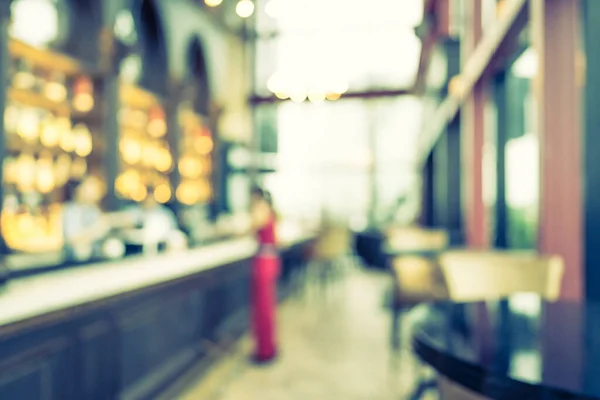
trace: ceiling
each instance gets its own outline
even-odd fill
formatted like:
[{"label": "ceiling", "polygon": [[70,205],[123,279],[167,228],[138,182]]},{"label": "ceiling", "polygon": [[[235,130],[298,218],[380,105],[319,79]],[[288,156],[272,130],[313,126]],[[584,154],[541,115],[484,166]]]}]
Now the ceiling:
[{"label": "ceiling", "polygon": [[378,89],[404,89],[412,86],[416,77],[421,49],[421,43],[413,30],[423,19],[423,0],[292,0],[258,0],[256,7],[257,55],[257,70],[258,92],[267,92],[266,82],[276,73],[281,79],[296,87],[289,90],[300,90],[300,86],[307,90],[314,86],[321,87],[335,81],[334,85],[345,86],[354,91]]}]

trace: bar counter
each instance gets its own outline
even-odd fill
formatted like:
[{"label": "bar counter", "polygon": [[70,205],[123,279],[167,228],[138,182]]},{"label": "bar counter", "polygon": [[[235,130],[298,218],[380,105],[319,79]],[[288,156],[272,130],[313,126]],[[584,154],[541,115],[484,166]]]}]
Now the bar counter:
[{"label": "bar counter", "polygon": [[[131,257],[118,261],[100,263],[13,280],[0,289],[0,399],[106,399],[110,398],[137,399],[154,397],[193,366],[208,357],[211,346],[238,336],[247,330],[251,259],[258,246],[252,237],[240,237],[182,252],[162,254],[154,257]],[[281,248],[283,262],[282,285],[288,284],[290,270],[303,264],[313,235],[297,233],[284,238]]]}]

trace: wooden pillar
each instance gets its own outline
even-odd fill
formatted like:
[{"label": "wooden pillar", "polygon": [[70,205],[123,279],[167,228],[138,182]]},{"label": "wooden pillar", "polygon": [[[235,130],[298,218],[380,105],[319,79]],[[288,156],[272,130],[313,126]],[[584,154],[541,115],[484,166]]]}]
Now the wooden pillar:
[{"label": "wooden pillar", "polygon": [[534,81],[534,93],[537,103],[537,117],[540,148],[540,212],[538,245],[540,252],[563,256],[566,268],[561,295],[567,299],[581,299],[583,295],[582,250],[582,162],[580,110],[580,88],[578,83],[581,71],[577,69],[580,38],[580,0],[532,0],[531,5],[531,24],[534,47],[538,57],[539,70]]},{"label": "wooden pillar", "polygon": [[[465,177],[463,205],[466,225],[466,245],[475,248],[485,248],[488,244],[488,239],[486,211],[483,195],[483,159],[485,139],[485,104],[487,100],[486,85],[484,81],[478,81],[474,87],[463,108],[463,133],[462,148],[463,172]],[[482,35],[482,0],[467,0],[466,4],[467,10],[467,27],[463,49],[463,64],[473,52]]]}]

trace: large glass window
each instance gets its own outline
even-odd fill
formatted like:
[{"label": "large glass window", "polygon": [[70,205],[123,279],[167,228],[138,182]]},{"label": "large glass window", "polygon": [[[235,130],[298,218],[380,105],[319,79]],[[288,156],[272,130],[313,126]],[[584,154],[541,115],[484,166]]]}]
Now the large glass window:
[{"label": "large glass window", "polygon": [[[289,217],[328,218],[353,222],[358,226],[370,219],[384,219],[403,192],[418,192],[416,166],[417,145],[416,139],[421,127],[422,101],[411,96],[372,100],[337,100],[346,92],[405,89],[413,86],[417,73],[421,44],[413,30],[422,20],[423,2],[415,0],[380,0],[373,4],[356,0],[270,0],[257,3],[256,90],[261,95],[271,94],[293,101],[279,104],[277,114],[277,172],[265,177],[265,185],[273,191],[280,213]],[[261,105],[256,111],[257,118],[264,113]]]},{"label": "large glass window", "polygon": [[506,146],[506,190],[508,237],[508,245],[512,248],[520,248],[531,249],[536,248],[537,242],[539,203],[539,187],[540,181],[538,131],[537,126],[537,107],[531,88],[531,80],[537,72],[537,59],[532,51],[527,50],[516,60],[511,69],[508,88],[509,104],[509,140]]}]

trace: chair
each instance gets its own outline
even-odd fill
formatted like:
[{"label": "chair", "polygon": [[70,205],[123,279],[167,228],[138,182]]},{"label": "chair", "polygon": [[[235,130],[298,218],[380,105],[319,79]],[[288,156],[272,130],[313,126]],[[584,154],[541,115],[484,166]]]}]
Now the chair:
[{"label": "chair", "polygon": [[388,232],[388,240],[387,247],[392,253],[399,254],[406,253],[392,259],[390,264],[393,277],[392,322],[391,336],[392,340],[392,347],[396,350],[400,348],[399,320],[402,310],[421,302],[443,299],[447,299],[447,291],[442,274],[435,260],[435,256],[446,248],[449,242],[447,233],[443,230],[425,229],[417,227],[393,228]]},{"label": "chair", "polygon": [[403,311],[423,302],[448,299],[448,291],[443,274],[435,259],[417,256],[401,256],[394,259],[391,266],[394,284],[392,311],[392,327],[391,331],[392,345],[393,349],[398,350],[400,347],[400,316]]},{"label": "chair", "polygon": [[[494,299],[508,296],[517,293],[534,293],[549,301],[556,300],[559,296],[564,267],[562,259],[557,256],[542,256],[532,253],[501,251],[475,252],[471,251],[455,251],[445,253],[439,257],[438,262],[447,286],[449,298],[454,301],[469,302]],[[448,400],[483,400],[487,398],[457,384],[443,377],[438,377],[437,386],[442,398]]]},{"label": "chair", "polygon": [[555,300],[559,297],[564,267],[562,259],[557,256],[542,256],[532,253],[502,251],[478,252],[466,251],[452,251],[443,254],[438,258],[438,262],[444,276],[448,289],[450,300],[464,302],[485,300],[509,296],[515,293],[535,293],[548,300]]},{"label": "chair", "polygon": [[310,276],[314,277],[323,288],[327,287],[336,280],[343,274],[343,262],[348,256],[352,255],[352,235],[348,229],[341,227],[328,227],[323,229],[317,237],[314,244],[312,252],[310,268],[308,272]]},{"label": "chair", "polygon": [[390,251],[397,254],[404,252],[410,253],[419,252],[436,252],[447,248],[449,243],[448,233],[444,230],[436,229],[428,229],[417,227],[405,227],[401,228],[390,228],[386,233],[386,242],[385,247]]}]

